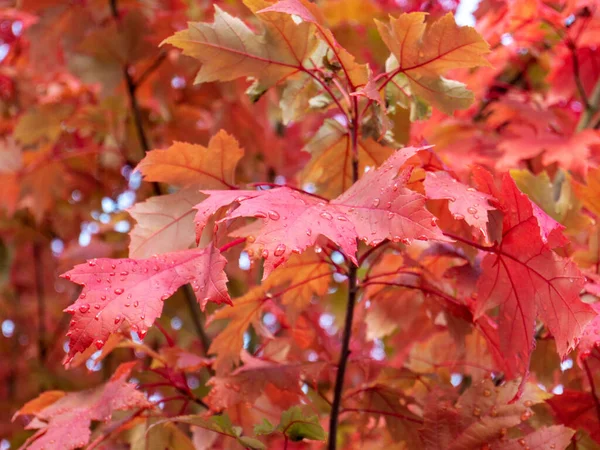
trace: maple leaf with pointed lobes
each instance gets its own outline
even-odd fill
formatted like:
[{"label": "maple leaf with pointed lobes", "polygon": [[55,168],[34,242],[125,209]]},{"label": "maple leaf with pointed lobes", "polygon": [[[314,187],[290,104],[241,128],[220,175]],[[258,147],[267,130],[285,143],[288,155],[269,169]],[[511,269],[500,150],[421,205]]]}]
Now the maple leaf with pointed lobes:
[{"label": "maple leaf with pointed lobes", "polygon": [[483,56],[489,52],[489,46],[472,27],[457,27],[451,12],[431,24],[425,24],[426,14],[418,12],[403,14],[397,18],[391,18],[388,25],[376,20],[377,28],[383,40],[400,65],[395,72],[405,74],[409,79],[412,92],[449,114],[458,108],[464,108],[472,102],[473,96],[461,83],[441,77],[449,69],[490,66]]},{"label": "maple leaf with pointed lobes", "polygon": [[212,367],[218,375],[224,374],[230,371],[231,367],[240,361],[240,353],[243,348],[244,334],[251,324],[260,335],[271,336],[260,320],[264,304],[270,297],[265,286],[257,286],[241,297],[233,299],[233,306],[229,308],[223,308],[215,312],[207,321],[207,325],[217,320],[229,319],[229,323],[212,341],[207,353],[217,355]]},{"label": "maple leaf with pointed lobes", "polygon": [[332,266],[313,250],[309,250],[300,255],[292,255],[286,264],[280,266],[271,273],[268,280],[271,285],[276,285],[281,286],[285,285],[289,287],[281,296],[281,303],[286,306],[286,317],[292,324],[299,317],[300,313],[308,307],[313,297],[319,298],[325,296],[329,287],[333,273]]},{"label": "maple leaf with pointed lobes", "polygon": [[426,199],[423,195],[406,188],[411,172],[410,168],[402,168],[407,161],[421,149],[413,147],[408,147],[397,151],[384,162],[378,169],[367,172],[363,177],[340,196],[329,203],[336,207],[344,213],[356,228],[357,237],[370,245],[376,245],[386,239],[398,242],[402,241],[407,243],[414,239],[423,240],[449,241],[437,226],[434,217],[425,207]]},{"label": "maple leaf with pointed lobes", "polygon": [[323,362],[292,362],[276,363],[256,358],[244,353],[241,358],[245,365],[224,377],[213,377],[208,383],[212,388],[205,400],[213,411],[219,411],[233,407],[240,403],[247,402],[254,403],[262,394],[268,385],[274,386],[277,390],[303,397],[304,395],[301,389],[301,381],[307,378],[316,379],[329,363]]},{"label": "maple leaf with pointed lobes", "polygon": [[600,217],[600,167],[589,170],[587,177],[587,184],[585,185],[574,181],[574,188],[577,195],[583,204],[587,209],[598,217]]},{"label": "maple leaf with pointed lobes", "polygon": [[[39,429],[22,448],[32,450],[70,450],[83,447],[88,443],[91,435],[90,425],[92,421],[108,421],[114,411],[152,408],[153,406],[140,391],[136,390],[135,385],[126,382],[136,362],[128,362],[119,366],[108,382],[96,388],[81,392],[67,393],[49,405],[35,413],[36,421],[31,423],[30,427]],[[15,414],[15,418],[27,412],[27,404],[23,409]]]},{"label": "maple leaf with pointed lobes", "polygon": [[424,409],[424,425],[421,434],[427,450],[457,450],[478,449],[487,444],[500,444],[508,429],[517,426],[532,416],[531,407],[551,396],[529,382],[524,387],[523,394],[518,401],[511,402],[519,388],[516,380],[497,387],[490,379],[485,379],[467,389],[457,400],[455,391],[450,392],[441,390],[434,391],[427,397]]},{"label": "maple leaf with pointed lobes", "polygon": [[311,54],[317,43],[313,24],[304,22],[297,25],[289,15],[273,12],[257,12],[271,4],[262,0],[244,0],[245,5],[257,16],[264,28],[263,35],[257,35],[239,19],[231,16],[215,5],[214,24],[190,22],[187,30],[180,31],[163,42],[173,45],[183,50],[184,54],[196,58],[203,63],[195,82],[200,83],[212,81],[228,81],[243,77],[252,77],[257,80],[261,89],[267,89],[285,77],[301,70],[303,60]]},{"label": "maple leaf with pointed lobes", "polygon": [[542,450],[551,449],[562,450],[567,448],[572,443],[571,439],[575,433],[575,431],[560,425],[540,428],[522,438],[512,439],[506,442],[501,443],[494,448],[498,450],[521,450],[525,449],[534,450]]},{"label": "maple leaf with pointed lobes", "polygon": [[195,207],[199,211],[195,218],[197,241],[201,236],[209,218],[222,207],[234,203],[239,205],[216,223],[219,224],[231,219],[243,217],[256,217],[257,221],[230,233],[237,237],[246,237],[249,244],[247,248],[251,257],[256,258],[262,256],[265,260],[263,281],[278,266],[287,260],[294,253],[299,253],[316,244],[319,235],[323,235],[339,246],[349,259],[356,264],[356,238],[363,240],[370,245],[375,245],[386,239],[408,242],[413,239],[448,241],[436,225],[433,215],[425,209],[426,197],[405,187],[410,175],[410,169],[400,169],[408,159],[420,150],[412,147],[397,151],[379,169],[369,172],[342,195],[328,203],[313,196],[284,187],[261,191],[203,191],[210,197]]},{"label": "maple leaf with pointed lobes", "polygon": [[558,422],[575,429],[584,429],[589,433],[591,438],[600,444],[600,409],[598,406],[598,399],[594,397],[593,393],[565,389],[561,395],[554,396],[546,401],[550,406]]},{"label": "maple leaf with pointed lobes", "polygon": [[256,222],[236,230],[231,234],[237,237],[247,237],[247,253],[253,258],[265,258],[263,281],[278,266],[287,260],[294,253],[299,253],[316,244],[320,234],[326,237],[339,246],[346,255],[355,261],[356,245],[356,230],[347,217],[320,199],[285,187],[263,191],[203,191],[210,197],[195,207],[198,212],[195,219],[197,240],[199,240],[210,217],[222,207],[236,202],[239,206],[217,222],[217,224],[239,217],[257,217]]},{"label": "maple leaf with pointed lobes", "polygon": [[227,260],[212,246],[207,248],[168,253],[147,259],[96,259],[77,266],[61,276],[83,286],[82,293],[75,303],[64,310],[74,315],[69,328],[70,346],[65,362],[72,360],[75,354],[84,351],[93,343],[100,349],[111,334],[117,332],[126,321],[142,338],[162,312],[163,302],[181,286],[191,283],[202,310],[208,301],[231,304],[227,291],[227,278],[223,270]]},{"label": "maple leaf with pointed lobes", "polygon": [[485,311],[499,306],[498,324],[501,337],[500,345],[512,377],[526,373],[535,340],[534,336],[535,320],[538,314],[554,336],[559,354],[564,357],[575,347],[587,323],[596,316],[590,305],[581,302],[579,295],[584,283],[584,278],[573,262],[556,254],[542,238],[539,224],[530,200],[518,190],[508,174],[503,177],[502,200],[512,204],[511,213],[505,215],[502,241],[482,261],[482,273],[478,283],[478,298],[475,317],[480,317]]},{"label": "maple leaf with pointed lobes", "polygon": [[235,172],[237,164],[244,154],[236,139],[225,131],[221,130],[211,138],[207,147],[196,144],[176,142],[167,149],[150,151],[138,165],[136,170],[141,172],[145,180],[155,182],[161,182],[183,187],[192,186],[207,189],[220,189],[232,187],[235,182]]},{"label": "maple leaf with pointed lobes", "polygon": [[495,199],[487,194],[479,192],[453,178],[446,172],[428,172],[424,183],[427,196],[433,199],[448,199],[448,209],[453,213],[455,220],[464,220],[471,226],[481,231],[487,240],[488,211],[496,209],[489,204]]}]

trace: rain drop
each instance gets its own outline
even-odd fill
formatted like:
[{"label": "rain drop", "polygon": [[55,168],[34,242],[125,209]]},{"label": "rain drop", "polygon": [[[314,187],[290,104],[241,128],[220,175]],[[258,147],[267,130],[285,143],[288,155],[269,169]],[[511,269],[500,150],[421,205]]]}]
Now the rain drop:
[{"label": "rain drop", "polygon": [[117,324],[120,322],[121,318],[120,316],[116,316],[114,320],[114,323]]},{"label": "rain drop", "polygon": [[337,216],[337,220],[342,221],[347,221],[348,219],[344,216]]},{"label": "rain drop", "polygon": [[144,320],[145,319],[145,315],[143,313],[140,317],[140,320]]},{"label": "rain drop", "polygon": [[269,212],[268,210],[268,215],[271,220],[279,220],[280,216],[280,215],[278,212],[271,210]]},{"label": "rain drop", "polygon": [[91,267],[96,266],[96,260],[89,260],[88,263],[89,266]]},{"label": "rain drop", "polygon": [[89,310],[90,309],[90,305],[87,303],[80,305],[79,308],[80,313],[87,313]]},{"label": "rain drop", "polygon": [[373,207],[377,207],[380,203],[380,199],[379,198],[375,198],[372,203]]},{"label": "rain drop", "polygon": [[126,276],[130,273],[126,271],[122,271],[121,273],[120,271],[120,275],[122,276]]},{"label": "rain drop", "polygon": [[107,295],[103,295],[99,298],[101,298],[101,300],[105,301],[107,297],[105,296]]},{"label": "rain drop", "polygon": [[311,229],[307,229],[306,231],[306,235],[309,236],[313,235],[312,234],[312,230]]},{"label": "rain drop", "polygon": [[424,235],[420,235],[415,239],[423,241],[428,241],[428,237]]},{"label": "rain drop", "polygon": [[136,309],[139,305],[139,301],[135,300],[137,301],[134,301],[133,305]]},{"label": "rain drop", "polygon": [[265,249],[261,252],[261,256],[266,259],[267,259],[269,255],[269,251],[266,249]]},{"label": "rain drop", "polygon": [[120,288],[116,288],[115,287],[114,292],[117,295],[121,295],[124,291],[124,289]]},{"label": "rain drop", "polygon": [[285,244],[279,244],[276,248],[273,254],[277,257],[282,256],[285,252],[286,248]]},{"label": "rain drop", "polygon": [[333,217],[330,213],[326,212],[322,212],[321,211],[320,216],[327,220],[332,220]]},{"label": "rain drop", "polygon": [[468,213],[472,215],[478,214],[476,213],[478,212],[476,208],[472,207],[468,207],[467,210]]},{"label": "rain drop", "polygon": [[86,298],[86,294],[84,293],[82,293],[79,297],[80,299],[84,299]]},{"label": "rain drop", "polygon": [[94,343],[97,348],[97,349],[101,349],[104,345],[104,341],[100,339],[99,339],[94,342]]},{"label": "rain drop", "polygon": [[457,214],[459,213],[455,214],[454,213],[453,218],[456,220],[463,220],[464,218],[465,217],[461,214]]},{"label": "rain drop", "polygon": [[254,243],[256,241],[256,237],[252,235],[247,236],[247,242],[252,243]]},{"label": "rain drop", "polygon": [[164,302],[170,297],[166,294],[163,294],[160,299],[162,299],[160,300]]}]

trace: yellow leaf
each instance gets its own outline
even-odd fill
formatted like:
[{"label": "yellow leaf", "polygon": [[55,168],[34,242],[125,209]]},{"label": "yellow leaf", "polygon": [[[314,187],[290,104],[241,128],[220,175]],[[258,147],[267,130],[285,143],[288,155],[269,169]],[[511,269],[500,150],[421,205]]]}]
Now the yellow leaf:
[{"label": "yellow leaf", "polygon": [[281,296],[282,300],[282,304],[287,305],[288,317],[293,323],[298,316],[310,303],[314,295],[319,296],[324,296],[327,292],[331,280],[332,270],[331,266],[321,258],[312,249],[299,255],[292,256],[284,265],[280,266],[270,275],[266,281],[269,286],[278,285],[287,285],[288,287]]},{"label": "yellow leaf", "polygon": [[527,170],[511,170],[510,173],[520,190],[525,193],[550,216],[567,228],[566,232],[580,230],[586,227],[590,224],[590,219],[581,213],[581,205],[576,196],[571,182],[571,178],[569,174],[561,170],[556,173],[554,180],[550,180],[550,178],[546,172],[535,175]]},{"label": "yellow leaf", "polygon": [[178,32],[164,41],[183,50],[184,54],[196,58],[203,63],[195,82],[200,83],[215,81],[228,81],[243,77],[252,77],[258,80],[260,85],[265,89],[270,87],[286,76],[298,71],[303,61],[315,48],[317,41],[313,25],[305,22],[296,24],[291,16],[275,12],[256,13],[271,4],[262,0],[246,0],[245,3],[257,16],[264,28],[263,34],[256,34],[243,22],[225,12],[215,5],[214,23],[210,24],[197,22],[189,23],[189,29]]},{"label": "yellow leaf", "polygon": [[232,366],[240,362],[240,353],[243,347],[244,339],[244,334],[250,325],[252,325],[259,330],[263,329],[260,319],[264,302],[269,298],[265,287],[261,286],[257,286],[243,296],[233,300],[233,307],[225,307],[215,312],[210,319],[211,324],[214,320],[228,319],[230,320],[226,326],[213,340],[208,351],[209,354],[215,354],[216,358],[213,367],[218,374],[223,374],[229,372]]},{"label": "yellow leaf", "polygon": [[585,185],[575,182],[573,186],[577,195],[587,209],[600,218],[600,168],[593,168],[588,171],[587,178],[587,185]]},{"label": "yellow leaf", "polygon": [[441,76],[450,69],[490,66],[483,56],[489,52],[489,46],[473,27],[460,27],[455,23],[452,13],[447,14],[430,25],[425,22],[426,14],[419,12],[403,14],[397,18],[391,18],[388,25],[376,20],[377,27],[383,40],[398,62],[397,73],[403,73],[409,80],[413,92],[433,104],[444,112],[450,114],[456,109],[464,109],[471,104],[473,96],[462,83],[446,79]]},{"label": "yellow leaf", "polygon": [[62,122],[71,114],[73,107],[68,104],[45,104],[31,109],[20,117],[13,134],[15,139],[23,145],[27,146],[36,144],[41,141],[45,141],[52,145],[58,138],[62,132]]},{"label": "yellow leaf", "polygon": [[244,152],[239,146],[237,140],[222,130],[212,137],[207,147],[195,144],[176,142],[166,150],[153,150],[139,163],[136,169],[140,171],[147,181],[162,182],[180,186],[193,186],[204,189],[228,189],[235,183],[235,169]]}]

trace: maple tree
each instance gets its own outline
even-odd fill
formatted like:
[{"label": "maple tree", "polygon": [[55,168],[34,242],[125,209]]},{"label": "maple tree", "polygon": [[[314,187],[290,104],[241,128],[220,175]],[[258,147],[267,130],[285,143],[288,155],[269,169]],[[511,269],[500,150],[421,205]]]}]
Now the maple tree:
[{"label": "maple tree", "polygon": [[372,0],[253,0],[212,2],[104,0],[19,0],[0,10],[0,267],[1,378],[0,449],[294,449],[600,449],[600,100],[600,4],[592,0],[546,2],[481,0],[467,26],[462,3]]}]

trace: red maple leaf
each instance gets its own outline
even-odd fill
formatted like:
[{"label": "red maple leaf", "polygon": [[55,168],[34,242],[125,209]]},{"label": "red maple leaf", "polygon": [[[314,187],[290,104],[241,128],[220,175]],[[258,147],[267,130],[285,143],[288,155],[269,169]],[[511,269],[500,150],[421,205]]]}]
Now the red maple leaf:
[{"label": "red maple leaf", "polygon": [[227,260],[214,248],[212,247],[168,253],[147,259],[97,259],[78,265],[61,276],[83,286],[83,290],[77,301],[64,311],[74,314],[69,328],[70,346],[65,362],[68,363],[76,353],[82,352],[93,343],[99,348],[104,345],[111,333],[115,333],[127,322],[142,338],[162,312],[163,302],[181,286],[190,282],[202,309],[209,300],[218,303],[231,303],[226,288],[227,278],[223,270]]},{"label": "red maple leaf", "polygon": [[448,208],[456,220],[464,220],[470,225],[481,231],[483,235],[487,237],[488,211],[495,209],[488,203],[494,199],[491,195],[480,192],[462,183],[451,177],[449,173],[440,171],[441,172],[428,172],[424,183],[427,196],[433,199],[449,199]]},{"label": "red maple leaf", "polygon": [[562,394],[554,396],[546,401],[552,409],[554,414],[559,422],[569,427],[576,429],[582,428],[590,433],[590,437],[600,443],[600,401],[594,397],[592,393],[578,391],[566,390]]},{"label": "red maple leaf", "polygon": [[499,306],[498,322],[501,339],[500,346],[512,375],[526,373],[534,342],[535,318],[539,315],[555,337],[558,352],[563,357],[575,347],[587,323],[596,316],[590,306],[580,301],[579,295],[584,283],[584,277],[573,262],[554,253],[540,229],[539,220],[528,197],[520,192],[511,177],[507,175],[503,178],[502,194],[504,203],[513,205],[504,216],[502,241],[482,261],[482,274],[478,284],[478,301],[475,316],[480,317],[485,311]]},{"label": "red maple leaf", "polygon": [[222,207],[234,203],[239,205],[216,223],[240,217],[256,217],[257,221],[233,232],[233,236],[242,236],[248,239],[248,251],[251,256],[265,258],[264,279],[275,268],[288,259],[293,252],[298,253],[315,244],[320,234],[337,244],[350,259],[355,263],[356,239],[360,239],[373,246],[386,239],[408,243],[412,239],[426,240],[431,239],[447,241],[435,223],[434,216],[425,209],[426,197],[405,187],[410,175],[411,169],[400,170],[405,162],[419,150],[411,147],[396,152],[378,169],[368,173],[343,194],[329,202],[307,194],[284,187],[263,191],[202,191],[210,197],[197,205],[196,227],[198,241],[210,217]]},{"label": "red maple leaf", "polygon": [[[127,380],[136,362],[128,362],[120,365],[107,383],[98,387],[84,391],[66,394],[50,405],[34,414],[35,419],[26,428],[38,430],[22,448],[27,448],[31,450],[68,450],[83,447],[88,443],[91,433],[90,426],[92,421],[108,421],[114,411],[128,410],[136,408],[152,408],[152,404],[146,398],[143,393],[137,390],[134,384],[128,383]],[[13,420],[21,414],[20,410],[14,415]],[[22,410],[28,409],[26,404]]]}]

